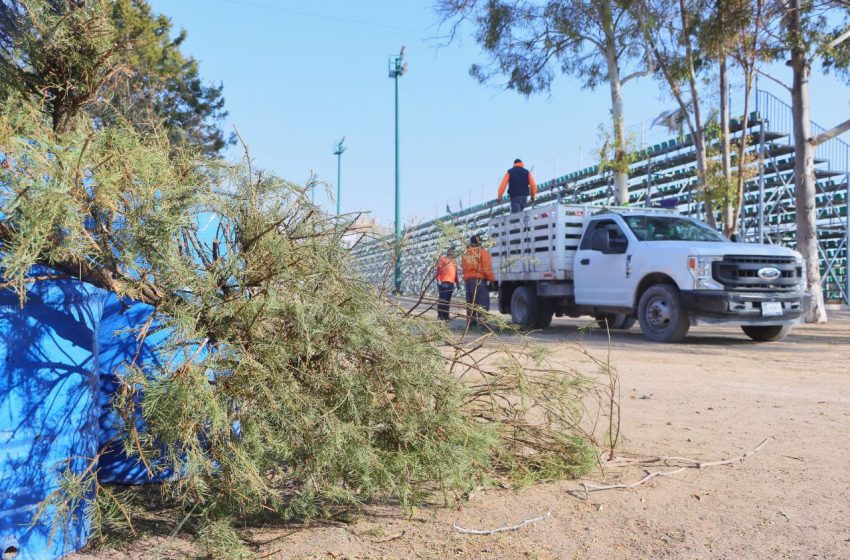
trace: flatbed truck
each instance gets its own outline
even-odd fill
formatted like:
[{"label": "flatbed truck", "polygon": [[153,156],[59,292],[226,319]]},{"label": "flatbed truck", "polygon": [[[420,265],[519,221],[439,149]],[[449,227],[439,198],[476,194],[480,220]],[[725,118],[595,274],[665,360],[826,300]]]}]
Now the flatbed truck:
[{"label": "flatbed truck", "polygon": [[671,342],[682,340],[692,326],[706,324],[738,325],[753,341],[781,340],[802,317],[806,301],[804,264],[800,254],[791,249],[772,245],[732,242],[708,225],[669,209],[587,206],[558,202],[496,217],[487,224],[500,313],[510,314],[513,322],[527,328],[542,329],[549,326],[554,316],[592,316],[603,328],[628,329],[638,322],[645,337],[652,341]]}]

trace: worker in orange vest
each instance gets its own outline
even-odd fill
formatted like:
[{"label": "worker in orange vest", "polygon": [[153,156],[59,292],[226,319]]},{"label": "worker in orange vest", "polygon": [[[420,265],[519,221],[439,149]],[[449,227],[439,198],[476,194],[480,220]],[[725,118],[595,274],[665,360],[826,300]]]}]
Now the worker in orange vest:
[{"label": "worker in orange vest", "polygon": [[449,310],[452,296],[455,289],[460,287],[457,262],[455,261],[456,252],[454,247],[449,247],[444,255],[439,258],[436,265],[436,280],[438,287],[439,299],[437,307],[437,313],[438,319],[446,321],[450,320]]},{"label": "worker in orange vest", "polygon": [[488,283],[496,281],[492,268],[491,257],[488,251],[481,246],[481,241],[478,235],[472,235],[467,249],[462,257],[462,264],[467,306],[467,319],[471,326],[477,325],[481,308],[489,312],[490,304]]},{"label": "worker in orange vest", "polygon": [[530,194],[531,201],[534,202],[537,194],[537,186],[533,176],[530,171],[526,170],[523,163],[520,159],[515,159],[513,167],[506,172],[499,187],[497,197],[497,201],[501,203],[506,187],[510,201],[510,212],[515,213],[520,212],[525,209]]}]

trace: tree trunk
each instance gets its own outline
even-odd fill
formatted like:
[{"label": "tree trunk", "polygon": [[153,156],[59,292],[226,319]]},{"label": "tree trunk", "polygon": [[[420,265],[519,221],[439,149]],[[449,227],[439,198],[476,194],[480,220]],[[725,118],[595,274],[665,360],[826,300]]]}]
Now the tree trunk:
[{"label": "tree trunk", "polygon": [[727,62],[725,54],[721,54],[719,68],[720,106],[720,116],[721,134],[720,143],[722,170],[724,185],[728,192],[724,195],[724,230],[727,236],[735,232],[735,225],[733,199],[731,192],[732,177],[731,172],[730,123],[730,112],[728,102],[729,97],[728,85]]},{"label": "tree trunk", "polygon": [[[698,88],[695,67],[695,57],[689,36],[683,35],[685,47],[687,70],[687,76],[690,92],[690,98],[693,112],[694,122],[691,133],[696,153],[698,180],[698,190],[702,192],[704,196],[706,222],[715,229],[717,226],[713,208],[713,195],[707,187],[706,177],[707,173],[707,149],[705,144],[704,125],[702,118],[699,89]],[[690,27],[688,9],[684,0],[679,0],[680,16],[682,27],[682,33],[686,34]],[[687,108],[682,104],[683,111]]]},{"label": "tree trunk", "polygon": [[811,295],[810,305],[805,309],[805,318],[807,322],[822,323],[827,321],[820,274],[816,217],[816,195],[814,169],[814,147],[809,141],[811,134],[811,125],[809,107],[809,81],[811,65],[803,45],[800,0],[790,0],[788,4],[789,10],[786,19],[789,37],[792,43],[790,64],[793,70],[792,105],[795,151],[794,169],[796,189],[796,233],[797,249],[805,260],[807,288]]},{"label": "tree trunk", "polygon": [[629,201],[628,186],[627,155],[625,133],[625,128],[623,118],[623,108],[621,88],[619,81],[611,81],[612,113],[613,128],[615,148],[615,162],[614,181],[616,192],[616,201],[618,205],[627,205]]},{"label": "tree trunk", "polygon": [[[714,212],[714,201],[713,194],[708,187],[706,180],[707,168],[707,150],[705,144],[704,130],[702,124],[697,124],[694,130],[693,137],[695,146],[697,162],[698,183],[697,188],[704,194],[705,214],[705,222],[715,229],[717,228],[717,221]],[[695,116],[695,119],[700,118]]]},{"label": "tree trunk", "polygon": [[619,69],[616,40],[614,36],[613,21],[605,21],[607,35],[606,58],[607,70],[611,99],[611,112],[613,129],[614,151],[614,169],[615,199],[617,205],[627,205],[629,200],[628,189],[628,172],[622,91],[622,86]]},{"label": "tree trunk", "polygon": [[746,149],[748,145],[749,139],[748,131],[749,127],[749,117],[750,99],[753,77],[753,72],[752,67],[745,69],[744,114],[742,120],[742,133],[737,149],[737,178],[734,206],[732,209],[732,220],[733,226],[728,235],[739,233],[740,227],[740,218],[744,205],[744,198],[746,182],[746,167],[745,163]]}]

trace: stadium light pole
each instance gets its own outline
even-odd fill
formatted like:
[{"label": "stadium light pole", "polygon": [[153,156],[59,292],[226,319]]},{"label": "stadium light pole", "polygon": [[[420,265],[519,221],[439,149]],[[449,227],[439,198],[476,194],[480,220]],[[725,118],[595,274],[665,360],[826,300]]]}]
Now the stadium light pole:
[{"label": "stadium light pole", "polygon": [[333,153],[338,157],[338,176],[337,185],[336,208],[336,214],[338,217],[341,213],[341,157],[346,148],[343,144],[344,144],[345,137],[343,137],[339,142],[334,144]]},{"label": "stadium light pole", "polygon": [[395,256],[395,266],[394,275],[395,293],[401,293],[401,222],[400,199],[400,176],[399,153],[399,88],[398,84],[399,78],[407,71],[407,63],[404,62],[404,57],[405,47],[402,46],[398,55],[394,55],[389,58],[389,77],[394,80],[395,92]]}]

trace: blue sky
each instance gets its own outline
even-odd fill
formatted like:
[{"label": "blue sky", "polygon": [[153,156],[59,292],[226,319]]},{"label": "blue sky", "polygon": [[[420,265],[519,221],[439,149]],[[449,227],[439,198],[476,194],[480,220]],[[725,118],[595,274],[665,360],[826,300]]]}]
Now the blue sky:
[{"label": "blue sky", "polygon": [[[335,187],[337,171],[332,145],[344,135],[348,148],[342,160],[342,212],[370,211],[385,225],[392,226],[394,202],[394,171],[393,84],[387,73],[388,57],[405,44],[409,71],[400,81],[402,214],[406,222],[432,218],[450,203],[453,209],[493,198],[502,175],[517,156],[533,169],[539,182],[593,163],[591,152],[599,145],[599,125],[608,121],[610,101],[606,84],[595,91],[582,90],[577,80],[563,76],[556,81],[550,94],[526,98],[493,85],[481,86],[467,74],[471,63],[486,61],[466,29],[462,39],[447,47],[434,37],[440,33],[431,0],[366,1],[318,0],[309,3],[290,0],[150,0],[155,10],[171,17],[176,27],[189,31],[183,50],[200,60],[203,78],[224,84],[229,129],[235,124],[249,145],[257,164],[301,184],[313,173]],[[651,78],[629,82],[624,89],[626,120],[635,140],[650,143],[668,137],[664,130],[649,127],[654,116],[673,105]],[[848,118],[848,90],[843,82],[816,73],[812,82],[812,117],[828,127]],[[763,79],[760,86],[790,102],[787,92]],[[333,212],[334,205],[322,192],[316,199]],[[771,70],[790,81],[790,72],[782,65]]]}]

